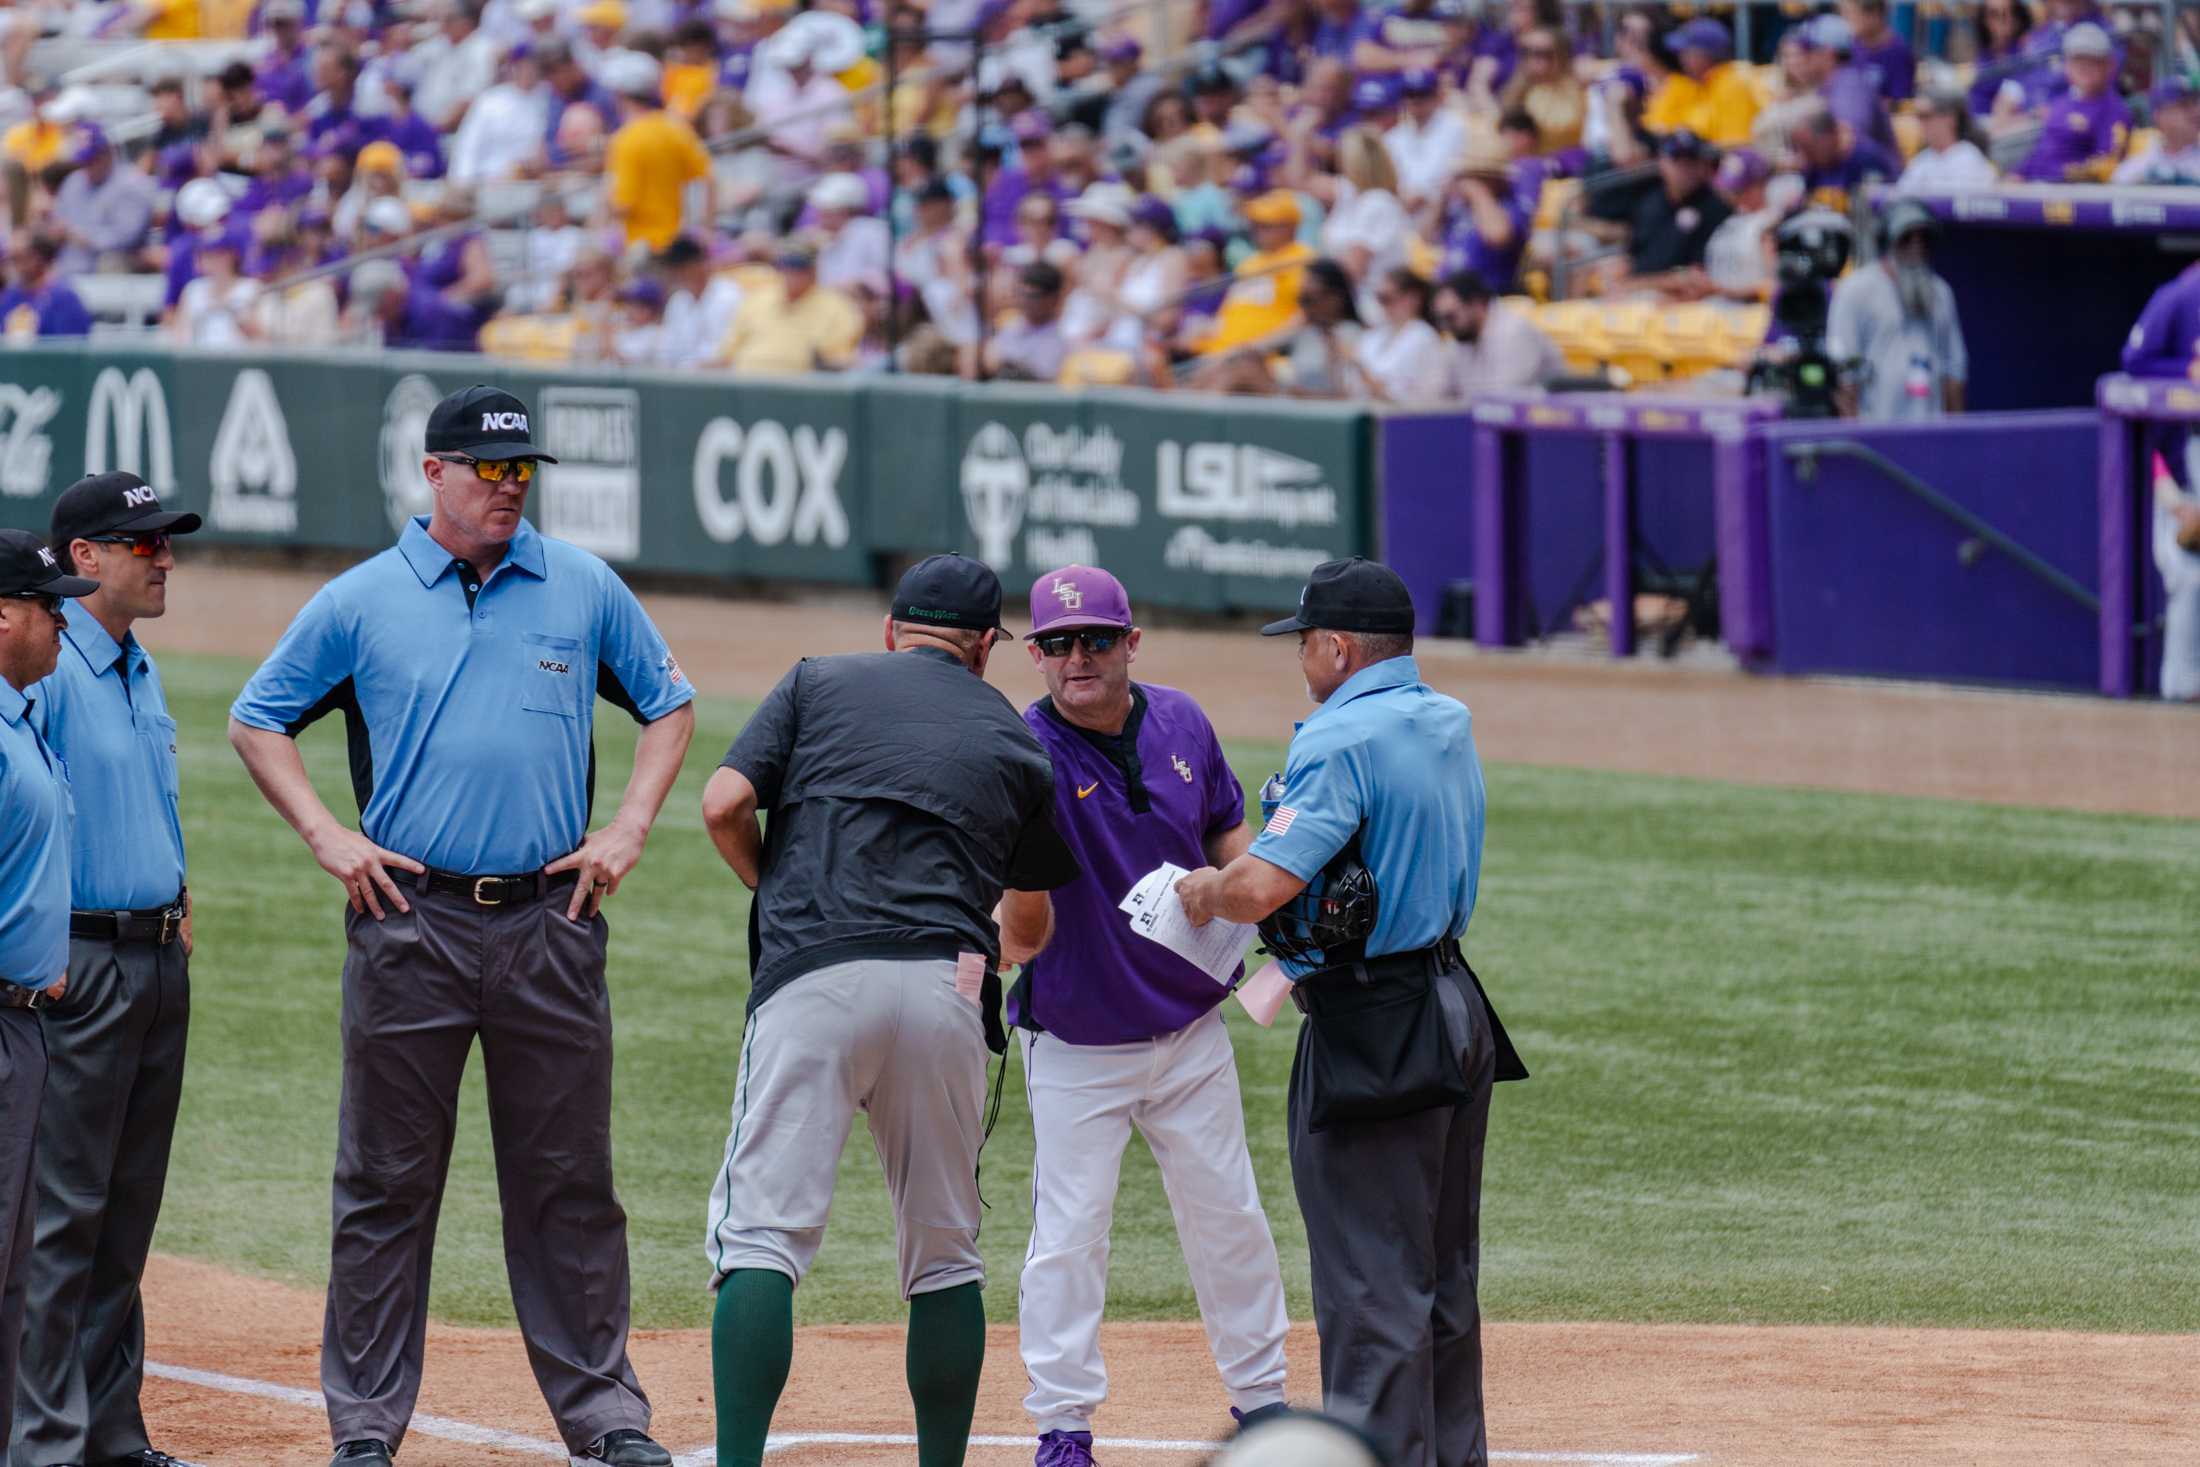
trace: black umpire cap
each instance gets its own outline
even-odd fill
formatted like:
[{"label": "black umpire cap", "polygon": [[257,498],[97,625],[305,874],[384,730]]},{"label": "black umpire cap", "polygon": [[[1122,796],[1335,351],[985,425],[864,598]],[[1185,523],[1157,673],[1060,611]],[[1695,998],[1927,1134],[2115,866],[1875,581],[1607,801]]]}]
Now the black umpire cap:
[{"label": "black umpire cap", "polygon": [[1008,631],[1001,618],[1002,588],[996,573],[983,562],[952,553],[932,555],[905,572],[895,591],[890,614],[893,621],[940,627]]},{"label": "black umpire cap", "polygon": [[1262,627],[1263,636],[1278,636],[1311,629],[1352,632],[1409,634],[1414,630],[1415,615],[1410,593],[1396,572],[1382,564],[1359,557],[1327,561],[1315,567],[1302,591],[1297,614]]},{"label": "black umpire cap", "polygon": [[140,476],[126,471],[112,471],[82,478],[64,490],[56,501],[50,519],[50,543],[63,555],[74,540],[108,536],[164,533],[185,535],[201,528],[201,517],[195,513],[163,510],[156,491]]},{"label": "black umpire cap", "polygon": [[50,595],[73,598],[89,595],[100,587],[98,581],[66,573],[63,562],[36,536],[26,531],[0,528],[0,596]]},{"label": "black umpire cap", "polygon": [[530,417],[526,405],[514,395],[489,385],[475,384],[444,398],[431,412],[425,430],[425,450],[432,455],[458,455],[490,461],[528,458],[556,464],[557,460],[530,442]]}]

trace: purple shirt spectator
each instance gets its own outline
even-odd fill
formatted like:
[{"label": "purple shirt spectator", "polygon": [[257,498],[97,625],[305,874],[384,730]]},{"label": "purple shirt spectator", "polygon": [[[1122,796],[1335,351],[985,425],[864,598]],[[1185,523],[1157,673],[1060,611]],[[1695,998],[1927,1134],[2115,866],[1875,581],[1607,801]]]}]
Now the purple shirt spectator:
[{"label": "purple shirt spectator", "polygon": [[311,173],[302,169],[293,169],[273,178],[255,176],[231,208],[234,217],[249,217],[271,207],[293,205],[313,191],[315,181]]},{"label": "purple shirt spectator", "polygon": [[555,165],[570,162],[556,141],[560,123],[568,107],[585,103],[595,108],[604,120],[607,135],[616,129],[620,115],[615,97],[591,80],[578,96],[568,97],[554,87],[549,90],[545,137],[550,161]]},{"label": "purple shirt spectator", "polygon": [[1351,62],[1354,49],[1360,40],[1371,38],[1374,33],[1374,22],[1367,16],[1356,16],[1349,20],[1333,20],[1325,16],[1315,25],[1308,50],[1311,56]]},{"label": "purple shirt spectator", "polygon": [[1858,135],[1846,156],[1829,165],[1806,168],[1802,174],[1807,196],[1838,211],[1846,211],[1851,194],[1866,184],[1875,181],[1891,181],[1900,177],[1902,165],[1897,155]]},{"label": "purple shirt spectator", "polygon": [[2038,182],[2066,182],[2072,167],[2121,152],[2129,132],[2132,116],[2123,100],[2112,91],[2086,99],[2068,91],[2048,105],[2037,143],[2017,172],[2019,177]]},{"label": "purple shirt spectator", "polygon": [[1823,99],[1835,118],[1849,127],[1861,141],[1867,139],[1889,153],[1897,149],[1887,110],[1871,77],[1863,69],[1850,65],[1837,69],[1827,80],[1822,90]]},{"label": "purple shirt spectator", "polygon": [[1477,231],[1472,211],[1456,200],[1447,208],[1442,239],[1440,273],[1447,276],[1469,268],[1481,276],[1495,292],[1503,293],[1511,288],[1532,229],[1533,207],[1525,207],[1518,191],[1499,191],[1498,201],[1512,223],[1512,238],[1503,246],[1492,245]]},{"label": "purple shirt spectator", "polygon": [[2157,290],[2147,303],[2122,352],[2122,370],[2136,376],[2200,381],[2200,265],[2193,265]]},{"label": "purple shirt spectator", "polygon": [[384,116],[371,122],[369,140],[387,140],[404,154],[408,176],[414,179],[441,178],[445,170],[441,136],[425,119],[409,111],[402,117]]},{"label": "purple shirt spectator", "polygon": [[398,349],[467,352],[476,350],[485,315],[480,309],[451,303],[435,291],[416,284],[407,290],[406,302],[400,322],[386,333],[386,346]]},{"label": "purple shirt spectator", "polygon": [[92,323],[90,312],[71,287],[64,281],[49,277],[29,291],[13,285],[0,295],[0,335],[14,340],[27,337],[88,336]]},{"label": "purple shirt spectator", "polygon": [[263,97],[282,106],[290,114],[295,116],[306,110],[314,95],[307,56],[301,51],[271,53],[261,61],[255,73],[258,90]]},{"label": "purple shirt spectator", "polygon": [[1916,58],[1908,43],[1890,29],[1880,41],[1869,43],[1859,40],[1852,43],[1851,66],[1869,80],[1885,102],[1892,103],[1907,100],[1913,96],[1915,88]]},{"label": "purple shirt spectator", "polygon": [[338,103],[332,95],[324,94],[315,98],[307,111],[306,134],[311,148],[316,154],[338,149],[354,152],[376,138],[374,121],[358,113],[350,103]]},{"label": "purple shirt spectator", "polygon": [[1206,16],[1205,37],[1210,40],[1220,40],[1234,28],[1258,14],[1265,8],[1266,0],[1210,0]]},{"label": "purple shirt spectator", "polygon": [[441,292],[456,282],[463,272],[465,252],[471,243],[480,237],[477,233],[468,232],[430,246],[424,251],[412,276],[417,285]]}]

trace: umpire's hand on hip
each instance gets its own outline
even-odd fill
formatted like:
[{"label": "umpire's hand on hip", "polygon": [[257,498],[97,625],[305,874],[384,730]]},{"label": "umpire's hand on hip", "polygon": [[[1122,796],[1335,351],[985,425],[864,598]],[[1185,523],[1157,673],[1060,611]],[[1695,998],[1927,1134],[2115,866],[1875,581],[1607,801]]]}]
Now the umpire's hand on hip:
[{"label": "umpire's hand on hip", "polygon": [[321,867],[344,884],[352,910],[365,912],[379,921],[385,917],[384,898],[399,913],[409,912],[409,905],[386,867],[418,874],[427,869],[418,861],[385,849],[362,834],[336,823],[315,828],[306,838],[310,850]]},{"label": "umpire's hand on hip", "polygon": [[617,818],[611,824],[587,836],[579,848],[545,867],[545,875],[555,875],[570,869],[581,873],[567,912],[569,921],[597,915],[604,899],[616,892],[624,878],[639,863],[648,829]]}]

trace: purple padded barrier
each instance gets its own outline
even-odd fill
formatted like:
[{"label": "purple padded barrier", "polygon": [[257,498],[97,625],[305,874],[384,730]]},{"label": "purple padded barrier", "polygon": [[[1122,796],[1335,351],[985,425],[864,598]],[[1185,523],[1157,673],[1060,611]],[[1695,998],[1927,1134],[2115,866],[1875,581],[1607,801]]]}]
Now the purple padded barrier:
[{"label": "purple padded barrier", "polygon": [[[1555,397],[1519,393],[1490,395],[1476,402],[1475,502],[1476,638],[1482,645],[1516,645],[1522,634],[1518,611],[1533,584],[1547,583],[1549,567],[1530,558],[1542,552],[1528,537],[1530,467],[1524,441],[1591,434],[1636,451],[1609,455],[1602,483],[1605,529],[1631,523],[1638,514],[1645,443],[1708,443],[1712,457],[1710,493],[1715,518],[1724,638],[1737,655],[1754,664],[1773,654],[1773,626],[1761,477],[1751,478],[1760,455],[1750,446],[1777,409],[1762,401],[1688,399],[1639,394],[1601,394]],[[1631,555],[1606,555],[1605,591],[1619,623],[1632,605]],[[1631,642],[1631,633],[1613,637],[1614,652]]]},{"label": "purple padded barrier", "polygon": [[1444,592],[1449,582],[1469,576],[1473,565],[1473,424],[1464,412],[1426,413],[1385,412],[1377,419],[1382,556],[1405,582],[1415,601],[1418,635],[1434,635]]},{"label": "purple padded barrier", "polygon": [[[1762,436],[1770,544],[1779,670],[2091,688],[2099,675],[2097,509],[2098,414],[2084,409],[1963,416],[1928,424],[1896,425],[1840,421],[1782,422]],[[1841,455],[1857,444],[1903,470],[2045,563],[2037,575],[1981,534],[1922,501],[1874,462]],[[1816,459],[1798,459],[1795,449],[1824,444]]]},{"label": "purple padded barrier", "polygon": [[2141,379],[2111,373],[2096,384],[2102,422],[2099,438],[2098,503],[2099,574],[2102,592],[2098,632],[2100,655],[2099,690],[2108,696],[2129,697],[2158,688],[2158,655],[2143,655],[2139,643],[2150,638],[2162,608],[2162,586],[2152,570],[2150,543],[2152,516],[2147,458],[2155,448],[2174,449],[2177,440],[2200,423],[2200,387],[2172,379]]}]

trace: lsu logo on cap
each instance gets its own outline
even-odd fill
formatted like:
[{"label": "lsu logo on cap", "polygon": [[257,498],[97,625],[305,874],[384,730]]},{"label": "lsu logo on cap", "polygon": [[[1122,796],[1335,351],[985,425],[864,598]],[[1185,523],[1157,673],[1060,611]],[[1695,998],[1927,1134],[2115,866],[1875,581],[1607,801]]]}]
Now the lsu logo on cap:
[{"label": "lsu logo on cap", "polygon": [[1081,609],[1083,598],[1080,590],[1074,581],[1057,578],[1052,587],[1052,594],[1061,601],[1065,610],[1074,611]]},{"label": "lsu logo on cap", "polygon": [[516,430],[522,433],[531,432],[526,413],[508,412],[483,412],[481,419],[481,431],[507,431]]},{"label": "lsu logo on cap", "polygon": [[157,493],[151,487],[136,487],[123,489],[123,502],[126,507],[135,508],[158,505]]}]

